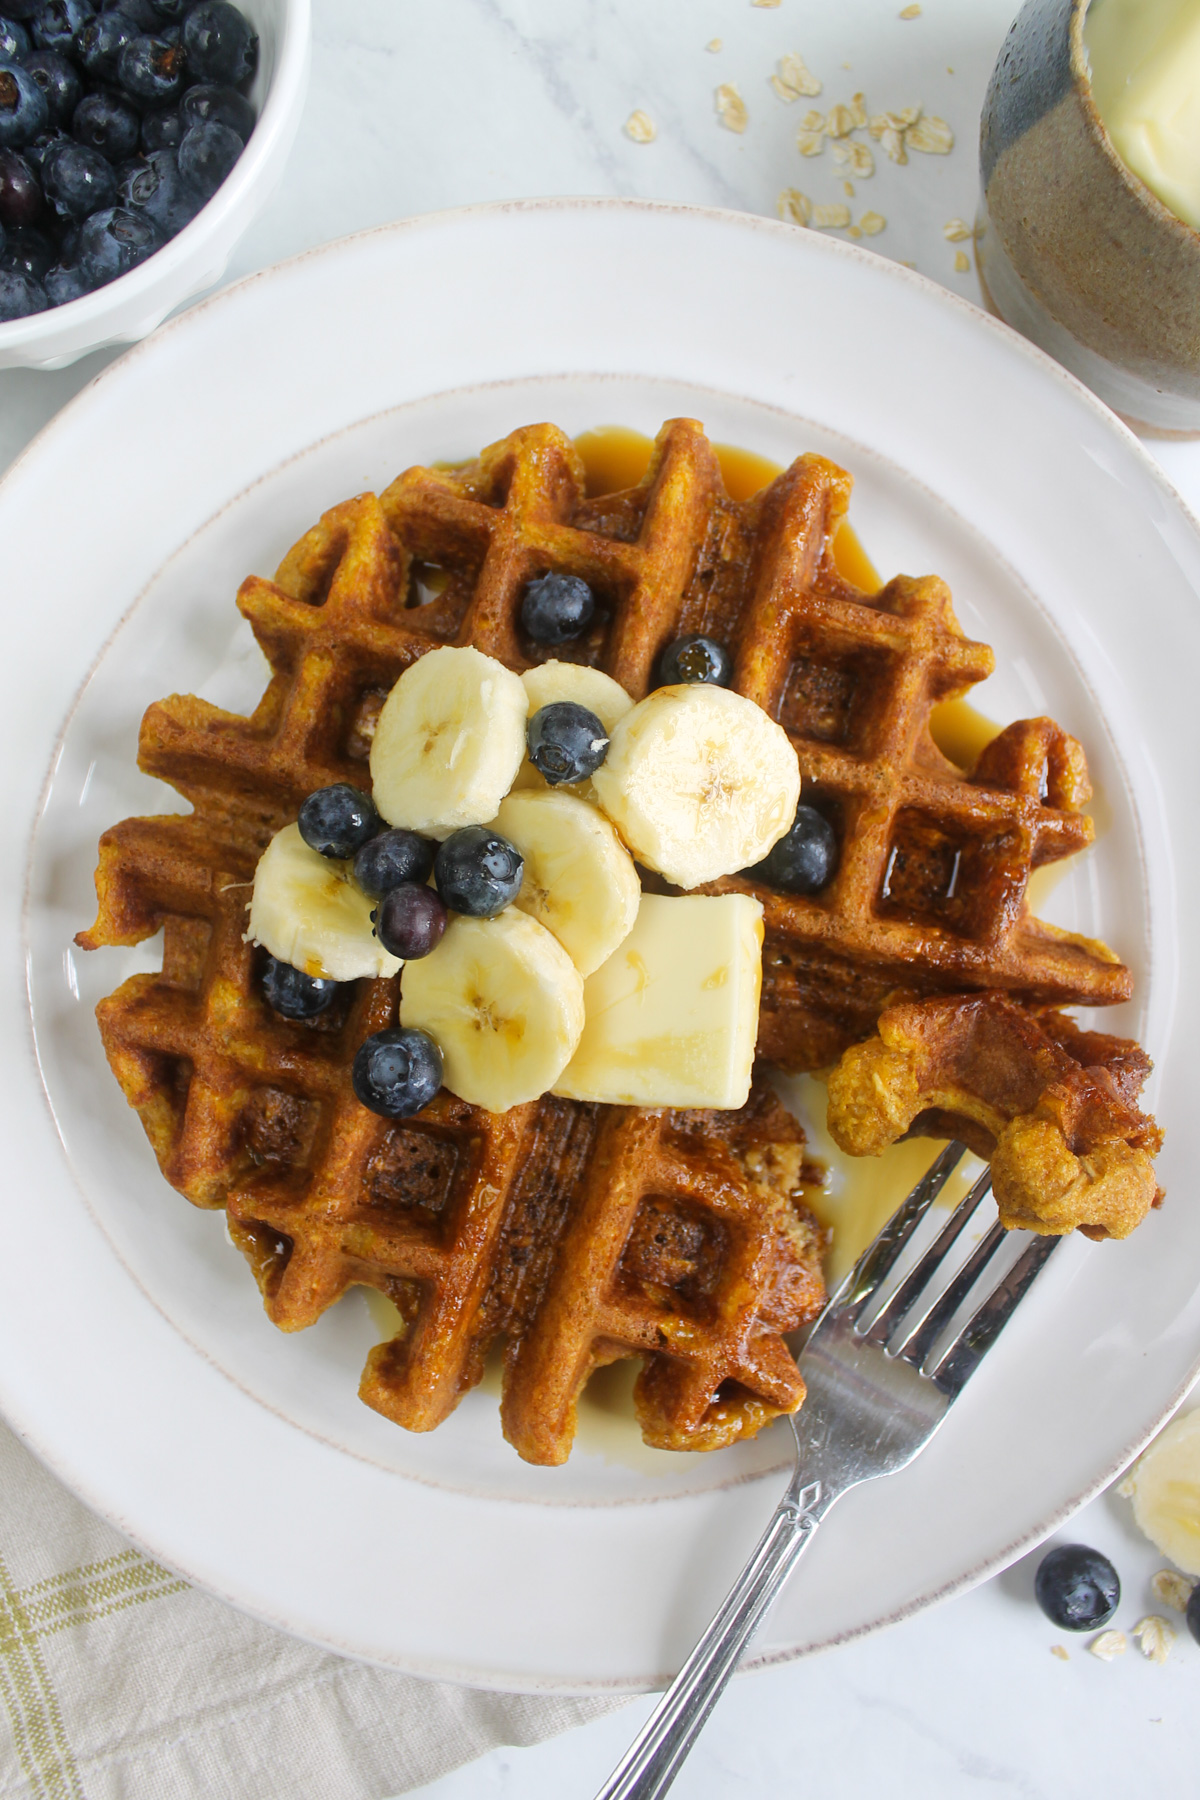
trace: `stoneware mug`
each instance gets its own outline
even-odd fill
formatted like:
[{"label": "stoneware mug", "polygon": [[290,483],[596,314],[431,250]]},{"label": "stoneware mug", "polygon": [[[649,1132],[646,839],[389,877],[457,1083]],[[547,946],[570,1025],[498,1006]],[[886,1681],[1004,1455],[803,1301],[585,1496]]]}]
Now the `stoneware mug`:
[{"label": "stoneware mug", "polygon": [[1078,376],[1129,423],[1153,435],[1200,437],[1200,233],[1176,217],[1118,157],[1094,103],[1083,31],[1089,0],[1028,0],[1008,34],[989,84],[981,124],[982,211],[978,224],[977,255],[985,297],[993,310]]}]

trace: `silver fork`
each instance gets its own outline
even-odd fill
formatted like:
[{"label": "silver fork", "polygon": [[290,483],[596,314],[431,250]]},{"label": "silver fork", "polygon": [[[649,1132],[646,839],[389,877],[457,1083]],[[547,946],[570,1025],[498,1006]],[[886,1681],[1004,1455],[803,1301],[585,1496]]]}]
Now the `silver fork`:
[{"label": "silver fork", "polygon": [[798,1422],[790,1418],[796,1460],[788,1488],[750,1559],[702,1638],[596,1800],[654,1800],[667,1792],[738,1663],[743,1650],[833,1503],[852,1487],[904,1467],[925,1446],[1061,1239],[1035,1236],[931,1362],[940,1340],[1008,1234],[995,1222],[945,1287],[937,1287],[940,1266],[990,1191],[990,1170],[979,1177],[911,1271],[876,1312],[871,1304],[967,1149],[956,1141],[945,1148],[834,1294],[810,1335],[799,1362],[809,1391]]}]

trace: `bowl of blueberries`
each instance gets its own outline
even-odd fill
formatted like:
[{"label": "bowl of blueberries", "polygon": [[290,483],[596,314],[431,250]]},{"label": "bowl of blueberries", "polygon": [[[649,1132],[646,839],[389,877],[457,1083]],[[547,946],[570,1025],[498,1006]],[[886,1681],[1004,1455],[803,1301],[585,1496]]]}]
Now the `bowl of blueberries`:
[{"label": "bowl of blueberries", "polygon": [[92,349],[142,338],[177,304],[219,280],[234,245],[276,186],[299,122],[308,72],[311,0],[12,0],[0,0],[0,366],[62,367]]}]

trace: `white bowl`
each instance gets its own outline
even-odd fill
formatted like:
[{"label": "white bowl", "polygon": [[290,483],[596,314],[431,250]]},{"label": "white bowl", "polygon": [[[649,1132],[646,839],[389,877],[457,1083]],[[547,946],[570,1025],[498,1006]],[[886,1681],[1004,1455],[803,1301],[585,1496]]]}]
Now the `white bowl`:
[{"label": "white bowl", "polygon": [[60,307],[0,325],[0,367],[62,368],[92,350],[145,338],[181,301],[214,285],[223,274],[234,245],[271,196],[279,180],[297,130],[307,84],[311,31],[310,0],[237,0],[260,37],[259,64],[249,96],[259,116],[253,134],[231,174],[192,222],[144,263],[95,292]]}]

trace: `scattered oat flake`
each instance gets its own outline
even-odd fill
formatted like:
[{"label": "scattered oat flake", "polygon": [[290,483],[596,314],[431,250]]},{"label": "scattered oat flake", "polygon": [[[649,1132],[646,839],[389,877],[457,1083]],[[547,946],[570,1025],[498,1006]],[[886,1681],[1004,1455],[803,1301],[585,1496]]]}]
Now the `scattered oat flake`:
[{"label": "scattered oat flake", "polygon": [[788,53],[779,59],[776,73],[770,77],[770,84],[779,97],[789,103],[796,98],[814,96],[822,92],[822,82],[808,70],[802,57],[795,53]]},{"label": "scattered oat flake", "polygon": [[1125,1653],[1127,1649],[1127,1640],[1124,1633],[1117,1630],[1108,1630],[1103,1632],[1092,1641],[1088,1647],[1093,1655],[1105,1662],[1110,1662],[1117,1656]]},{"label": "scattered oat flake", "polygon": [[961,242],[970,239],[973,235],[972,227],[960,218],[952,218],[946,222],[943,228],[943,237],[950,242]]},{"label": "scattered oat flake", "polygon": [[1057,1658],[1065,1662],[1069,1659],[1069,1654],[1065,1647],[1060,1644],[1055,1644],[1050,1647],[1050,1653]]},{"label": "scattered oat flake", "polygon": [[723,46],[723,41],[720,37],[715,37],[708,42],[705,47],[708,52],[715,53],[720,52]]},{"label": "scattered oat flake", "polygon": [[734,83],[725,83],[717,87],[714,97],[716,110],[721,124],[731,131],[740,134],[745,132],[748,122],[748,113],[745,103]]},{"label": "scattered oat flake", "polygon": [[855,197],[855,190],[853,182],[844,179],[843,184],[843,191],[847,198],[851,198]]},{"label": "scattered oat flake", "polygon": [[902,20],[908,21],[921,17],[922,9],[919,4],[910,4],[901,10],[898,16]]},{"label": "scattered oat flake", "polygon": [[844,104],[838,104],[833,107],[826,120],[826,131],[831,138],[839,139],[848,136],[855,128],[854,116],[850,108]]},{"label": "scattered oat flake", "polygon": [[820,156],[823,151],[825,139],[823,130],[813,130],[809,128],[803,128],[797,135],[796,144],[801,154],[807,157]]},{"label": "scattered oat flake", "polygon": [[1116,1491],[1121,1497],[1132,1498],[1136,1490],[1136,1485],[1133,1476],[1129,1475],[1117,1485]]},{"label": "scattered oat flake", "polygon": [[826,229],[843,229],[849,226],[851,222],[850,208],[843,203],[827,203],[814,205],[812,213],[812,222],[815,227]]},{"label": "scattered oat flake", "polygon": [[955,255],[954,264],[955,271],[958,273],[968,273],[971,267],[970,260],[967,254],[960,249]]},{"label": "scattered oat flake", "polygon": [[864,236],[875,236],[884,230],[887,222],[885,217],[876,211],[867,211],[861,215],[859,222],[860,228]]},{"label": "scattered oat flake", "polygon": [[1151,1589],[1157,1599],[1179,1612],[1185,1612],[1196,1583],[1194,1579],[1175,1570],[1164,1569],[1156,1573],[1150,1583]]},{"label": "scattered oat flake", "polygon": [[852,239],[856,240],[861,238],[862,234],[861,229],[858,225],[853,224],[849,227],[847,235]]},{"label": "scattered oat flake", "polygon": [[781,4],[781,0],[751,0],[752,5],[765,8],[776,8]]},{"label": "scattered oat flake", "polygon": [[852,176],[865,179],[873,175],[875,170],[874,157],[868,145],[852,140],[836,141],[833,148],[834,159],[839,166],[848,168]]},{"label": "scattered oat flake", "polygon": [[881,138],[881,146],[890,161],[899,165],[907,164],[908,159],[906,154],[904,133],[889,126],[883,132]]},{"label": "scattered oat flake", "polygon": [[1175,1634],[1173,1629],[1167,1621],[1158,1615],[1148,1615],[1133,1627],[1132,1635],[1144,1656],[1156,1664],[1163,1664],[1167,1659]]},{"label": "scattered oat flake", "polygon": [[624,129],[627,135],[636,143],[643,144],[652,142],[656,137],[656,127],[647,113],[642,110],[635,110],[626,121]]},{"label": "scattered oat flake", "polygon": [[854,121],[855,128],[860,129],[867,128],[868,116],[866,110],[865,95],[861,92],[852,96],[850,108]]},{"label": "scattered oat flake", "polygon": [[907,147],[919,152],[940,155],[948,154],[953,147],[955,140],[953,131],[945,120],[932,116],[925,116],[918,119],[905,133]]},{"label": "scattered oat flake", "polygon": [[884,115],[886,123],[894,129],[904,132],[914,125],[920,119],[923,108],[919,104],[896,111],[889,112]]},{"label": "scattered oat flake", "polygon": [[781,219],[799,226],[808,226],[811,220],[813,210],[811,200],[801,191],[792,186],[781,191],[777,203],[778,214]]}]

